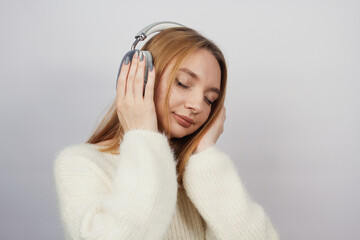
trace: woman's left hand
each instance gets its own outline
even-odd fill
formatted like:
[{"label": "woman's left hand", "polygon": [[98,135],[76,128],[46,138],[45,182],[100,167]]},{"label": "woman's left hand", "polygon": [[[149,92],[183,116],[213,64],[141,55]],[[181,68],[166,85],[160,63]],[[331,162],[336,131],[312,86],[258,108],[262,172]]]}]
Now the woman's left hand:
[{"label": "woman's left hand", "polygon": [[226,117],[226,110],[224,105],[223,105],[218,116],[215,120],[213,124],[203,137],[201,139],[194,153],[200,152],[211,146],[215,144],[217,140],[222,133],[224,129],[224,124]]}]

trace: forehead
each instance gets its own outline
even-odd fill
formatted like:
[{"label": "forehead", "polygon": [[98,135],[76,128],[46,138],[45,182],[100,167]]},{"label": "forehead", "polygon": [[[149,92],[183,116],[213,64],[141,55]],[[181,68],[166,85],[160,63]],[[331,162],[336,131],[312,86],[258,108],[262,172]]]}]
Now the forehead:
[{"label": "forehead", "polygon": [[218,62],[214,55],[210,51],[206,49],[197,49],[188,55],[180,64],[179,68],[180,72],[185,72],[180,69],[187,69],[194,73],[197,77],[199,81],[203,83],[204,85],[208,85],[214,87],[220,87],[221,77],[221,70]]},{"label": "forehead", "polygon": [[221,72],[219,64],[216,58],[215,57],[209,50],[205,49],[197,49],[191,53],[181,62],[180,67],[185,67],[189,69],[197,75],[201,79],[221,80]]}]

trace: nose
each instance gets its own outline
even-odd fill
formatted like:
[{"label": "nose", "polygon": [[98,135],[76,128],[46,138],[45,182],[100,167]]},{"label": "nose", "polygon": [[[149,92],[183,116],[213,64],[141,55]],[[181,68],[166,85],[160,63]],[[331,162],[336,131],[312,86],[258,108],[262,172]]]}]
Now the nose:
[{"label": "nose", "polygon": [[201,95],[196,96],[192,95],[194,96],[189,97],[186,102],[185,105],[186,108],[193,109],[191,110],[197,113],[201,112],[203,100],[203,97]]}]

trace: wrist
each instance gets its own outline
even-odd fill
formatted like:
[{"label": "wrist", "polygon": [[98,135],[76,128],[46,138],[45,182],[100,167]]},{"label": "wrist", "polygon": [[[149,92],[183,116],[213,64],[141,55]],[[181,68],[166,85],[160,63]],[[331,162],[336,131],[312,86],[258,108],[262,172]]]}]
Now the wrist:
[{"label": "wrist", "polygon": [[216,143],[209,143],[205,144],[199,144],[194,153],[197,153],[205,150],[210,147],[214,145]]}]

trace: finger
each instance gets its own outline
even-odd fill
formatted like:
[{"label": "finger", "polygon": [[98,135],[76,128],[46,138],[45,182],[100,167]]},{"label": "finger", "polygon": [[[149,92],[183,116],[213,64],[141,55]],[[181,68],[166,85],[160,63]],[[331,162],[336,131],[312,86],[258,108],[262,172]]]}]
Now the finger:
[{"label": "finger", "polygon": [[144,79],[144,71],[146,64],[146,62],[145,55],[141,52],[139,60],[139,62],[135,78],[134,83],[134,97],[137,99],[143,99],[143,95]]},{"label": "finger", "polygon": [[133,98],[134,96],[133,86],[134,78],[135,78],[138,65],[139,57],[139,50],[136,50],[136,51],[133,57],[132,62],[129,73],[128,73],[126,85],[126,90],[125,97]]},{"label": "finger", "polygon": [[153,101],[154,94],[155,76],[155,68],[153,65],[153,69],[149,69],[148,76],[148,80],[145,88],[145,92],[144,99],[149,101]]},{"label": "finger", "polygon": [[125,95],[126,89],[126,81],[128,74],[130,66],[130,59],[128,55],[123,62],[122,67],[121,65],[121,70],[118,78],[117,87],[117,94],[120,99],[123,99]]}]

